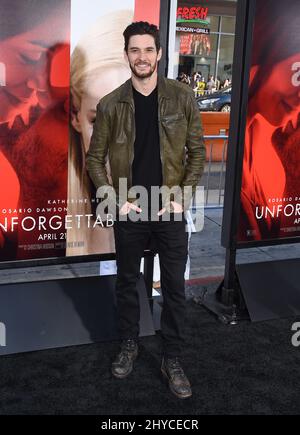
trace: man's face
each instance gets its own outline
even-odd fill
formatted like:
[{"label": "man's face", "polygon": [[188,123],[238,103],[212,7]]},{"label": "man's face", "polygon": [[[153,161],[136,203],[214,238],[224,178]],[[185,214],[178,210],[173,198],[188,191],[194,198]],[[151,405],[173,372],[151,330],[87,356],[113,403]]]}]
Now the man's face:
[{"label": "man's face", "polygon": [[136,35],[129,38],[128,52],[124,54],[129,63],[131,70],[135,77],[142,79],[149,78],[157,71],[158,63],[161,58],[162,53],[161,48],[158,53],[157,51],[154,38],[150,35]]}]

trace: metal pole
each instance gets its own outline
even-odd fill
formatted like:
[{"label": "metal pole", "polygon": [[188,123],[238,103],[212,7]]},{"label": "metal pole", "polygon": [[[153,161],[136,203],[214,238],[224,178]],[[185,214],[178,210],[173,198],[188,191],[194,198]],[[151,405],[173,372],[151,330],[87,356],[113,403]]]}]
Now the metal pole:
[{"label": "metal pole", "polygon": [[224,284],[221,295],[221,300],[223,304],[229,306],[234,303],[234,299],[236,295],[235,282],[236,260],[236,249],[226,249],[225,269]]},{"label": "metal pole", "polygon": [[222,161],[220,174],[219,185],[219,206],[221,203],[221,193],[223,178],[224,169],[225,161],[225,157],[227,146],[227,140],[224,140],[224,143],[222,157]]},{"label": "metal pole", "polygon": [[213,142],[211,142],[210,147],[209,165],[208,169],[207,182],[206,201],[206,206],[208,203],[209,187],[209,183],[211,172],[212,156]]}]

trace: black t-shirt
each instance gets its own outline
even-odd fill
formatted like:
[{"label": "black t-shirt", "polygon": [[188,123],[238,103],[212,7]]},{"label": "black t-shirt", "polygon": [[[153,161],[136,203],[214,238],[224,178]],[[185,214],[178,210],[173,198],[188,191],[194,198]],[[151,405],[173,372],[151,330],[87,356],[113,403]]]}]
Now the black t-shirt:
[{"label": "black t-shirt", "polygon": [[162,167],[160,155],[160,145],[158,119],[158,94],[157,87],[150,95],[145,96],[133,88],[133,93],[135,108],[135,115],[136,137],[134,147],[134,159],[132,167],[132,182],[133,186],[144,186],[148,192],[149,208],[150,204],[151,185],[161,187],[162,183]]}]

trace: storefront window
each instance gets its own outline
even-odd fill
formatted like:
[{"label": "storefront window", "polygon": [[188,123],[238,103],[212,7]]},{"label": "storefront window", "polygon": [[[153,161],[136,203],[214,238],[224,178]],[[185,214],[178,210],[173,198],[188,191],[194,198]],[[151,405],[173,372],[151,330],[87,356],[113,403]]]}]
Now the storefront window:
[{"label": "storefront window", "polygon": [[229,33],[234,34],[235,32],[235,17],[222,17],[222,23],[221,32],[224,33]]},{"label": "storefront window", "polygon": [[209,75],[214,74],[216,65],[217,43],[218,36],[214,34],[213,35],[209,35],[210,47],[210,51],[204,56],[198,56],[194,58],[194,70],[191,72],[201,72],[202,76],[204,76],[206,82],[208,79]]},{"label": "storefront window", "polygon": [[[219,1],[217,7],[215,2],[206,1],[203,7],[203,0],[188,0],[184,1],[178,0],[177,5],[176,37],[174,46],[175,50],[169,71],[169,77],[173,78],[177,78],[183,73],[190,78],[196,71],[201,73],[207,83],[209,76],[219,77],[221,82],[232,78],[232,69],[234,45],[235,21],[235,1]],[[221,15],[224,9],[230,3],[227,15]],[[229,15],[232,10],[232,16]]]},{"label": "storefront window", "polygon": [[220,18],[219,16],[210,16],[208,17],[210,32],[219,32],[219,28]]},{"label": "storefront window", "polygon": [[218,35],[210,35],[203,38],[191,38],[191,43],[189,36],[183,35],[180,39],[180,51],[179,68],[179,72],[183,72],[190,75],[194,72],[201,70],[202,73],[206,79],[207,79],[210,74],[214,74],[216,64],[216,60],[217,50],[216,51]]},{"label": "storefront window", "polygon": [[220,35],[220,49],[219,53],[218,72],[217,74],[220,78],[223,82],[226,78],[231,79],[232,77],[232,64],[233,60],[234,42],[234,36]]}]

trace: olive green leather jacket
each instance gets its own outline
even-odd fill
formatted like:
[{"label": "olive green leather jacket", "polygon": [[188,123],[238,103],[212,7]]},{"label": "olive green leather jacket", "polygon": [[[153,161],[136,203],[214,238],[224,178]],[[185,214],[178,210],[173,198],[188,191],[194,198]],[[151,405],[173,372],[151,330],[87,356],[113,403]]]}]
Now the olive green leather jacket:
[{"label": "olive green leather jacket", "polygon": [[[158,115],[161,157],[163,178],[163,185],[169,188],[191,186],[193,194],[204,170],[205,158],[205,148],[199,110],[192,90],[186,85],[170,79],[159,77],[158,82]],[[132,165],[134,158],[135,126],[134,104],[131,78],[120,87],[101,99],[97,107],[97,113],[90,145],[86,161],[88,173],[96,188],[107,186],[109,192],[110,186],[107,174],[106,165],[107,155],[109,160],[112,181],[117,197],[118,203],[131,202],[136,199],[135,195],[128,195],[128,191],[132,186]],[[175,195],[170,199],[170,195],[165,197],[163,192],[162,196],[164,205],[169,211],[171,199],[183,203],[184,210],[188,209],[191,198],[189,194],[183,196]],[[126,178],[128,183],[127,198],[119,194],[119,178]]]}]

